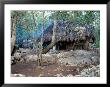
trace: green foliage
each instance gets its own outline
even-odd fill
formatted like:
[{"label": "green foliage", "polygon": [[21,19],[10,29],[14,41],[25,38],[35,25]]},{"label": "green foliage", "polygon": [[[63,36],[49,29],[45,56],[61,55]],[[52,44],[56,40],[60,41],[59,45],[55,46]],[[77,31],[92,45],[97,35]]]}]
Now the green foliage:
[{"label": "green foliage", "polygon": [[96,41],[95,39],[95,46],[96,48],[100,47],[100,11],[74,11],[75,22],[79,25],[82,24],[80,25],[85,25],[85,24],[94,26],[94,30],[93,33],[95,37]]},{"label": "green foliage", "polygon": [[73,19],[72,12],[71,15],[69,11],[55,11],[51,14],[50,19],[59,20],[66,21],[64,20],[69,20]]},{"label": "green foliage", "polygon": [[92,24],[95,19],[95,16],[94,11],[76,11],[74,12],[75,18],[75,22],[77,22],[78,23],[79,21],[79,24],[85,25],[86,24]]},{"label": "green foliage", "polygon": [[21,11],[16,11],[18,10],[14,11],[11,11],[11,17],[13,20],[17,20],[16,21],[12,21],[16,23],[16,26],[24,26],[22,27],[28,31],[31,31],[35,29],[36,27],[36,20],[38,13],[37,11],[23,11],[25,10]]},{"label": "green foliage", "polygon": [[[20,10],[22,11],[17,10],[15,11],[11,11],[11,18],[14,23],[15,21],[15,23],[17,27],[22,26],[24,27],[22,28],[28,31],[26,32],[35,31],[43,28],[40,27],[43,26],[43,22],[44,23],[44,27],[47,27],[51,21],[51,20],[55,20],[68,21],[72,22],[78,26],[83,25],[90,25],[94,26],[94,30],[93,33],[96,39],[95,44],[96,47],[100,47],[100,11],[89,11],[85,10],[81,11],[83,10],[67,11],[64,10],[60,11],[61,10],[56,11],[42,11],[30,10]],[[43,17],[43,12],[44,12],[44,18]],[[44,20],[44,22],[42,21]]]}]

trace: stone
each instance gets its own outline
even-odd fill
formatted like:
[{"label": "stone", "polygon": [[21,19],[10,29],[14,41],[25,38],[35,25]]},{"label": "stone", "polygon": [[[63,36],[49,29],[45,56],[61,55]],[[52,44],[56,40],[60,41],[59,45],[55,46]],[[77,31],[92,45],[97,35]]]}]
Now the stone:
[{"label": "stone", "polygon": [[21,57],[21,53],[16,52],[14,55],[15,59],[20,59]]},{"label": "stone", "polygon": [[24,58],[25,63],[26,62],[37,61],[38,60],[38,56],[36,55],[26,55]]},{"label": "stone", "polygon": [[64,64],[68,63],[69,64],[73,66],[77,66],[79,64],[85,64],[90,65],[94,63],[99,64],[100,60],[100,59],[97,53],[91,51],[81,50],[75,50],[75,51],[61,52],[58,54],[57,53],[58,61]]},{"label": "stone", "polygon": [[[82,73],[79,73],[79,76],[84,77],[99,77],[100,75],[100,70],[98,66],[100,65],[94,66],[93,64],[91,68],[90,67],[86,69],[84,69],[80,72]],[[76,77],[78,76],[76,75],[75,75]]]}]

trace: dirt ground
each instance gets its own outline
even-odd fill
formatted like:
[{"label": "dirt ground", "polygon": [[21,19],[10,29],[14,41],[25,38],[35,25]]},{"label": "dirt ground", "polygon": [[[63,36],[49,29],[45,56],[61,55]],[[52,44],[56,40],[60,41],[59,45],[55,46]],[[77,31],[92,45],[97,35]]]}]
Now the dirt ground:
[{"label": "dirt ground", "polygon": [[35,77],[40,77],[38,76],[43,77],[55,77],[58,76],[56,77],[68,76],[69,74],[73,75],[73,76],[78,74],[78,72],[79,74],[81,70],[90,66],[82,65],[79,67],[67,65],[61,65],[55,64],[51,64],[39,66],[37,66],[36,62],[31,62],[29,63],[24,63],[26,64],[20,63],[18,63],[14,65],[12,65],[11,70],[12,74],[20,74],[18,73],[25,75],[27,77],[32,77],[30,76]]},{"label": "dirt ground", "polygon": [[[94,62],[95,63],[89,64],[92,62],[88,61],[89,57],[91,58],[91,56],[95,58],[99,58],[99,56],[97,56],[97,54],[92,53],[94,52],[90,53],[92,52],[83,51],[79,50],[81,51],[69,52],[65,52],[57,54],[59,58],[60,61],[56,62],[51,61],[47,62],[43,61],[41,66],[38,66],[37,62],[35,61],[24,62],[23,63],[19,62],[13,65],[11,65],[11,74],[21,74],[25,76],[26,77],[64,77],[73,76],[73,77],[80,74],[83,69],[91,68],[91,66],[95,66],[98,65],[98,64]],[[79,64],[75,65],[74,63],[77,63],[82,62],[82,61],[79,60],[83,60],[83,62],[82,64],[78,65]],[[62,61],[64,62],[65,60],[65,63],[62,63]],[[76,62],[71,62],[71,61],[75,61]],[[74,60],[78,60],[77,62]],[[68,59],[69,61],[66,60]],[[85,61],[86,61],[85,63],[84,62]],[[70,61],[70,65],[69,63]],[[92,71],[94,71],[93,69]],[[49,57],[49,54],[48,55]],[[87,62],[87,65],[86,63]]]}]

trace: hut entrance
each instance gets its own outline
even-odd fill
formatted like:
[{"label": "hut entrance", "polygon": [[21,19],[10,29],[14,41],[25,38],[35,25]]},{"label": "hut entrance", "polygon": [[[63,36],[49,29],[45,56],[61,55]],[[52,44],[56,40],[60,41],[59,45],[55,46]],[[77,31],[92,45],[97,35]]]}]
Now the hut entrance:
[{"label": "hut entrance", "polygon": [[56,45],[56,50],[72,50],[74,45],[74,41],[58,41]]},{"label": "hut entrance", "polygon": [[64,41],[58,41],[56,45],[56,50],[66,50],[66,42]]}]

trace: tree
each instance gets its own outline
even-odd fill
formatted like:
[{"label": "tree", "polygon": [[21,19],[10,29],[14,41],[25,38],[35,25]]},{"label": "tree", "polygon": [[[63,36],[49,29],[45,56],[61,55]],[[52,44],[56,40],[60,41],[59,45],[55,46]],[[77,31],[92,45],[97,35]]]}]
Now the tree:
[{"label": "tree", "polygon": [[36,19],[35,18],[37,17],[38,13],[37,11],[19,11],[13,10],[15,11],[11,11],[11,55],[12,53],[15,45],[16,39],[16,31],[17,27],[22,26],[22,28],[26,30],[27,31],[32,31],[36,29]]},{"label": "tree", "polygon": [[54,21],[54,25],[53,30],[52,40],[50,44],[44,49],[43,50],[42,52],[43,54],[48,52],[51,48],[54,48],[52,47],[56,45],[56,28],[57,24],[55,19]]},{"label": "tree", "polygon": [[95,29],[94,31],[94,35],[96,38],[95,44],[96,46],[94,47],[99,48],[100,46],[100,11],[96,11],[94,12],[95,16],[95,20],[93,21],[93,25]]},{"label": "tree", "polygon": [[16,30],[17,26],[19,23],[22,16],[24,16],[25,11],[23,14],[21,11],[11,11],[11,55],[13,53],[14,45],[15,47],[16,35]]},{"label": "tree", "polygon": [[45,11],[42,11],[42,26],[41,39],[40,44],[40,48],[38,56],[39,60],[38,58],[38,66],[41,65],[42,65],[42,57],[43,45],[43,36],[44,26],[45,16],[44,18]]},{"label": "tree", "polygon": [[[52,46],[55,46],[57,42],[56,37],[56,35],[57,31],[56,33],[57,23],[59,21],[67,21],[65,20],[73,21],[74,19],[74,12],[70,11],[71,12],[67,11],[56,11],[52,12],[52,13],[50,17],[50,19],[52,19],[54,23],[53,29],[51,30],[53,30],[52,39],[51,43],[44,49],[43,49],[42,53],[46,53],[52,48],[54,47]],[[67,28],[66,26],[65,29]]]}]

